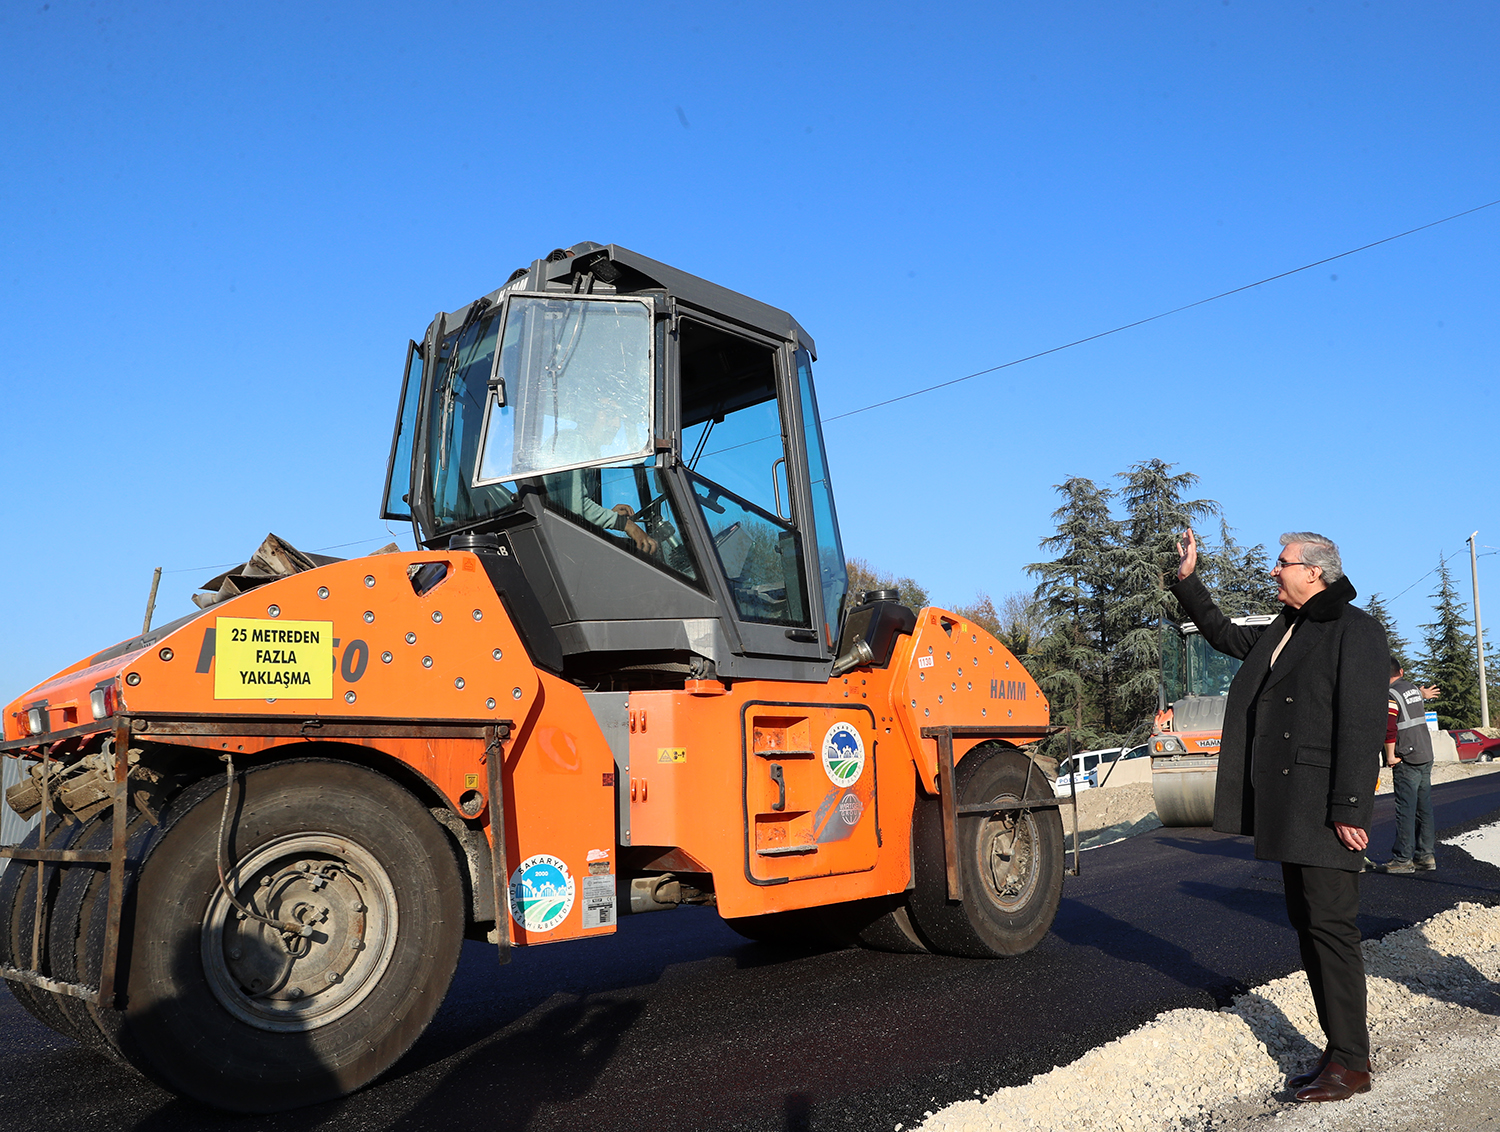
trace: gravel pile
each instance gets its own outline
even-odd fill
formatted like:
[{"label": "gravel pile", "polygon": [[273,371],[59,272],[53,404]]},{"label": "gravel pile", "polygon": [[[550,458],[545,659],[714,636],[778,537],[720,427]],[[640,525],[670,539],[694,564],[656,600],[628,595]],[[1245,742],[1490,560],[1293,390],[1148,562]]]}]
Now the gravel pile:
[{"label": "gravel pile", "polygon": [[949,1107],[920,1123],[921,1132],[1043,1132],[1061,1128],[1118,1132],[1231,1132],[1254,1129],[1474,1129],[1487,1126],[1500,1092],[1494,1071],[1500,1064],[1500,994],[1500,909],[1462,903],[1420,925],[1365,943],[1375,1085],[1373,1093],[1334,1105],[1297,1106],[1284,1079],[1315,1061],[1323,1046],[1305,977],[1300,971],[1250,991],[1222,1011],[1176,1010],[1024,1085]]}]

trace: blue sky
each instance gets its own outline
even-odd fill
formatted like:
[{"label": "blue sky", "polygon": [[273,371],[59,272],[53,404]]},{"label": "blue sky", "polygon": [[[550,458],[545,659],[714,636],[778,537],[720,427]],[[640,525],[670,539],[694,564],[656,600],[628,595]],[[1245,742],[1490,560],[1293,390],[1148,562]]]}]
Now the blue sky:
[{"label": "blue sky", "polygon": [[[1496,8],[1487,4],[1253,3],[893,5],[112,4],[57,0],[0,8],[0,317],[5,431],[0,682],[6,700],[61,666],[138,630],[153,566],[165,566],[158,621],[190,611],[189,592],[274,531],[303,549],[360,554],[391,538],[376,514],[407,338],[552,248],[585,239],[619,243],[789,310],[818,340],[820,400],[828,416],[1105,330],[1498,199]],[[1152,456],[1197,473],[1245,542],[1273,542],[1282,529],[1319,529],[1339,540],[1356,587],[1395,596],[1480,529],[1480,544],[1500,546],[1494,483],[1500,206],[1237,296],[942,391],[830,424],[827,436],[848,553],[923,581],[941,603],[1021,590],[1068,475],[1104,480]],[[1429,578],[1392,603],[1408,638],[1429,615]],[[1500,557],[1481,560],[1483,606],[1500,619]],[[1469,601],[1467,553],[1452,562]]]}]

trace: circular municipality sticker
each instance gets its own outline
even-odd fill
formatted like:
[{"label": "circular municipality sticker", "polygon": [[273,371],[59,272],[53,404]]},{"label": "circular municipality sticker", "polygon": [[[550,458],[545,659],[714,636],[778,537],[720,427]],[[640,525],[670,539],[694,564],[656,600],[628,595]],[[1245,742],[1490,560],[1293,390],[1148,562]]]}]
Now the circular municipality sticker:
[{"label": "circular municipality sticker", "polygon": [[850,723],[840,721],[833,724],[826,733],[822,745],[822,760],[826,773],[836,787],[848,787],[860,779],[865,763],[865,752],[862,740],[857,730]]},{"label": "circular municipality sticker", "polygon": [[863,809],[862,803],[858,796],[853,793],[846,793],[839,802],[839,813],[845,824],[852,827],[857,823],[862,815]]},{"label": "circular municipality sticker", "polygon": [[510,897],[512,917],[529,932],[544,932],[552,930],[566,918],[574,903],[575,885],[564,861],[548,854],[538,854],[528,858],[519,865],[510,878]]}]

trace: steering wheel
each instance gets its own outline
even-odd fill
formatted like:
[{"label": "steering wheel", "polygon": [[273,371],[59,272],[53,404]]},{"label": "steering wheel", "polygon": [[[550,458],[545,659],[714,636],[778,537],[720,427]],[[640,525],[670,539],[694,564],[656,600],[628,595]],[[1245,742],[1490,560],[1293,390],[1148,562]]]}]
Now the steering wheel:
[{"label": "steering wheel", "polygon": [[645,504],[636,512],[635,521],[643,526],[661,521],[661,508],[666,498],[665,493],[656,496]]}]

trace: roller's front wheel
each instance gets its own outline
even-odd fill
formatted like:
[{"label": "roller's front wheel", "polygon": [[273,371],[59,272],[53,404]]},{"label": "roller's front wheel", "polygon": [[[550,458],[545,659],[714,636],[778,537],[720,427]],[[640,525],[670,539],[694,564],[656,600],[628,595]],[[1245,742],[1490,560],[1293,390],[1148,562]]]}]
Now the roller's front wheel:
[{"label": "roller's front wheel", "polygon": [[[940,812],[937,799],[919,798],[914,823],[916,884],[909,896],[909,909],[917,930],[932,951],[979,958],[1018,955],[1035,946],[1050,928],[1060,901],[1064,863],[1062,820],[1056,807],[1001,811],[991,816],[961,816],[956,821],[955,840],[964,899],[948,900]],[[960,803],[1052,801],[1052,792],[1046,777],[1019,751],[994,744],[971,751],[955,770],[956,797]]]},{"label": "roller's front wheel", "polygon": [[416,799],[383,775],[348,763],[311,760],[275,764],[243,773],[235,785],[225,837],[226,885],[220,886],[216,852],[224,800],[222,781],[179,808],[143,863],[130,905],[125,1008],[109,1017],[119,1049],[137,1067],[175,1091],[229,1111],[277,1111],[333,1098],[361,1087],[393,1064],[424,1030],[445,995],[457,962],[464,926],[463,891],[453,851],[440,827]]}]

